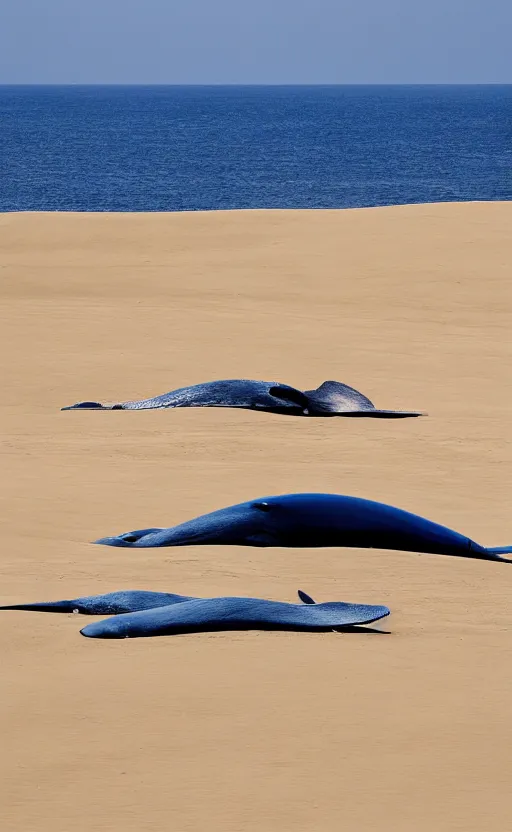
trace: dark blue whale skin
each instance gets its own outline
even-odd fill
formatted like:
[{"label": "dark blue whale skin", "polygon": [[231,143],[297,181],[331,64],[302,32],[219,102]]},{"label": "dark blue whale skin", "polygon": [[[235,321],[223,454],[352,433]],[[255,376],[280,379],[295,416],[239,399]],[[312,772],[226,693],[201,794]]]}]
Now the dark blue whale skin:
[{"label": "dark blue whale skin", "polygon": [[509,562],[500,555],[512,553],[512,547],[487,548],[448,528],[403,510],[384,504],[360,498],[333,494],[308,493],[266,497],[235,505],[207,514],[173,527],[147,533],[136,531],[97,540],[99,544],[137,548],[194,545],[237,545],[244,546],[309,548],[324,547],[343,547],[389,549]]},{"label": "dark blue whale skin", "polygon": [[[202,600],[194,596],[189,596],[167,593],[139,590],[123,590],[100,595],[80,597],[76,599],[0,606],[0,611],[11,610],[31,611],[57,613],[79,613],[85,615],[115,615],[162,607],[194,600]],[[299,599],[305,604],[315,604],[314,600],[302,590],[298,590]]]},{"label": "dark blue whale skin", "polygon": [[185,596],[169,593],[155,592],[139,590],[122,590],[101,595],[81,597],[69,600],[0,606],[0,610],[16,610],[61,613],[78,613],[86,615],[114,615],[144,610],[195,600],[195,596]]},{"label": "dark blue whale skin", "polygon": [[371,623],[390,614],[388,607],[344,603],[338,602],[319,604],[311,603],[312,599],[304,604],[294,604],[254,598],[221,597],[216,598],[191,600],[180,604],[120,615],[87,625],[80,631],[82,635],[91,638],[129,638],[234,630],[283,630],[312,632],[336,630]]},{"label": "dark blue whale skin", "polygon": [[86,401],[62,408],[62,410],[84,409],[91,410],[136,410],[166,408],[201,407],[217,407],[240,408],[299,416],[342,416],[384,418],[403,418],[423,415],[416,411],[380,410],[365,396],[353,388],[340,382],[326,381],[315,390],[303,391],[285,384],[242,379],[232,379],[207,382],[175,390],[152,398],[115,404],[103,404],[92,401]]}]

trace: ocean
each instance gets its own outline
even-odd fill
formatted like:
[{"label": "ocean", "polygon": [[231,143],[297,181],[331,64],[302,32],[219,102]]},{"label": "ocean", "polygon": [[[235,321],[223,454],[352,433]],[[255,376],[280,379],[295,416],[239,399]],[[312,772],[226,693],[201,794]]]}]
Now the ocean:
[{"label": "ocean", "polygon": [[508,86],[435,86],[215,87],[22,87],[0,87],[0,211],[170,211],[257,208],[340,208],[448,201],[512,200],[512,87]]}]

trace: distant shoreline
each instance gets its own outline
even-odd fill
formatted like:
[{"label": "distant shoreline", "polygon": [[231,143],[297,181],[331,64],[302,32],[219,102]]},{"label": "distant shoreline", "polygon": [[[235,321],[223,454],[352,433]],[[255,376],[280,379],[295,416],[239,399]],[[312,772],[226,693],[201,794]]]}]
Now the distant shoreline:
[{"label": "distant shoreline", "polygon": [[58,210],[51,211],[40,210],[0,211],[0,216],[25,216],[29,215],[64,216],[94,216],[99,217],[111,215],[116,217],[129,216],[155,216],[196,215],[237,214],[246,215],[265,214],[285,215],[294,214],[331,214],[352,212],[393,211],[434,207],[451,206],[449,207],[480,205],[508,205],[512,200],[474,200],[416,203],[411,203],[396,205],[350,207],[351,208],[315,208],[311,209],[297,208],[237,208],[229,209],[150,211],[92,211]]}]

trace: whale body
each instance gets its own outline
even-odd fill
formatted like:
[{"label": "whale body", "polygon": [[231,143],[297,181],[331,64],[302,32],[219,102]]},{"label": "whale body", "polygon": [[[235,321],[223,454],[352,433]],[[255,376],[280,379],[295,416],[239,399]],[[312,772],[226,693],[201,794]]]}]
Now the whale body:
[{"label": "whale body", "polygon": [[388,607],[337,602],[316,604],[307,595],[308,601],[304,604],[294,604],[255,598],[227,597],[194,600],[179,604],[116,616],[87,625],[79,632],[86,637],[107,639],[145,637],[203,632],[234,630],[252,630],[331,631],[371,623],[390,614]]},{"label": "whale body", "polygon": [[300,548],[339,547],[387,549],[504,561],[502,555],[512,553],[512,547],[485,547],[451,529],[406,511],[381,503],[356,497],[331,494],[303,493],[260,498],[211,512],[173,527],[129,532],[99,539],[96,543],[114,546],[141,548],[195,545],[227,545]]}]

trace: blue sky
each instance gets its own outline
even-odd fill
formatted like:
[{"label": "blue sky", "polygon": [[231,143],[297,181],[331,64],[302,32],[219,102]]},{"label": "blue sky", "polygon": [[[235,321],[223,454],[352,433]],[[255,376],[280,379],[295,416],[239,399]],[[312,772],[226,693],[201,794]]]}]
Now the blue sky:
[{"label": "blue sky", "polygon": [[291,0],[85,0],[0,0],[0,83],[270,84],[367,83],[512,83],[512,0]]}]

